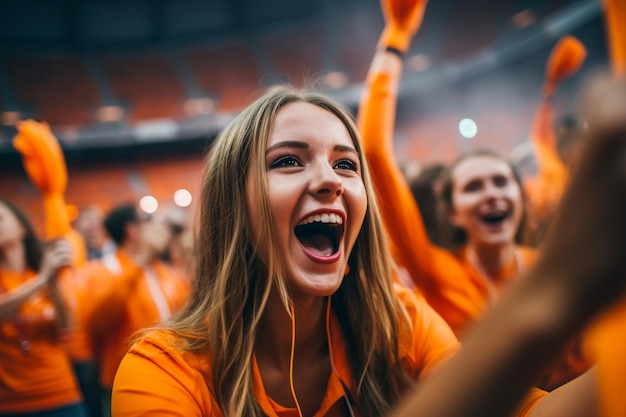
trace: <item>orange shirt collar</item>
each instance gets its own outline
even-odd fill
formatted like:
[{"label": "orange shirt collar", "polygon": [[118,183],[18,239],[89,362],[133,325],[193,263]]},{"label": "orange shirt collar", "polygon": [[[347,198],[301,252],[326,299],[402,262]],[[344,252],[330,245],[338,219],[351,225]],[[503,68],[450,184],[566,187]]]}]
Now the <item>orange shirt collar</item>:
[{"label": "orange shirt collar", "polygon": [[[343,398],[345,394],[341,381],[343,381],[348,388],[352,397],[355,398],[355,385],[350,368],[347,353],[346,342],[341,330],[340,325],[332,309],[329,319],[329,325],[330,331],[327,335],[328,339],[329,348],[332,354],[333,366],[328,382],[326,394],[320,408],[314,417],[320,417],[325,415],[335,403],[345,400]],[[254,390],[257,400],[264,412],[269,417],[277,417],[298,416],[296,408],[288,408],[281,405],[272,400],[266,393],[255,356],[253,356],[253,376]]]}]

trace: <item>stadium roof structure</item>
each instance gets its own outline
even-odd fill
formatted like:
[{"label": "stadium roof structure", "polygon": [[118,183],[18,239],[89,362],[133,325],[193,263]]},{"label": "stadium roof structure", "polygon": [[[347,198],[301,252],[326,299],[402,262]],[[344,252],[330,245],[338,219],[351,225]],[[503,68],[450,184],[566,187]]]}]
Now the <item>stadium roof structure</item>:
[{"label": "stadium roof structure", "polygon": [[[68,150],[187,140],[215,135],[236,113],[238,107],[220,108],[221,94],[199,83],[187,58],[191,55],[235,45],[245,45],[258,72],[256,82],[260,89],[300,79],[280,65],[282,61],[297,60],[303,72],[317,74],[328,93],[355,110],[363,85],[363,77],[375,48],[376,40],[383,26],[379,2],[374,0],[16,0],[2,2],[0,17],[0,113],[21,117],[38,117],[37,110],[25,95],[19,95],[20,74],[30,60],[69,58],[83,62],[95,84],[99,110],[120,106],[123,115],[132,105],[116,95],[104,62],[110,56],[158,53],[166,56],[182,86],[181,90],[185,100],[207,100],[212,110],[194,116],[136,120],[122,117],[115,121],[94,119],[88,123],[54,127],[64,147]],[[407,56],[407,70],[401,86],[401,97],[428,96],[432,92],[516,67],[526,67],[541,79],[547,53],[561,35],[573,32],[589,48],[591,62],[607,62],[600,0],[430,0],[424,23]],[[13,152],[9,142],[14,130],[7,115],[0,136],[0,154]],[[309,40],[294,48],[293,37],[302,30]],[[312,56],[316,62],[307,70],[307,59]],[[315,55],[308,50],[320,49]],[[23,63],[14,67],[15,60]]]}]

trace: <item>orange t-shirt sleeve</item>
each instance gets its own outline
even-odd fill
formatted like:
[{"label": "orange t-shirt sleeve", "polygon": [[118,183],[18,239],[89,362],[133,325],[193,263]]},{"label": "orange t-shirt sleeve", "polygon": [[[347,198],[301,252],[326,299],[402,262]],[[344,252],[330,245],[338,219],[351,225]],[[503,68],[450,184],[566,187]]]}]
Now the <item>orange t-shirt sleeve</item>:
[{"label": "orange t-shirt sleeve", "polygon": [[401,355],[404,361],[407,372],[416,379],[420,379],[429,374],[439,365],[456,353],[460,348],[460,344],[450,327],[428,304],[425,300],[400,285],[396,285],[396,291],[400,300],[407,310],[411,326],[409,333],[401,333],[400,343]]},{"label": "orange t-shirt sleeve", "polygon": [[477,317],[484,310],[481,301],[473,298],[469,273],[462,263],[453,254],[433,244],[429,239],[419,209],[403,176],[397,165],[393,150],[392,141],[396,102],[397,79],[395,75],[381,72],[369,74],[366,89],[360,104],[358,121],[362,136],[364,152],[372,177],[384,224],[390,240],[392,254],[397,264],[405,269],[427,301],[453,328],[457,335],[468,321]]},{"label": "orange t-shirt sleeve", "polygon": [[549,213],[548,211],[554,209],[565,189],[568,181],[568,174],[567,169],[559,157],[556,147],[556,140],[553,130],[553,110],[551,104],[545,99],[538,109],[533,128],[532,141],[537,160],[538,168],[538,176],[534,182],[531,193],[529,197],[533,206],[541,216]]},{"label": "orange t-shirt sleeve", "polygon": [[64,237],[70,232],[70,222],[67,213],[65,199],[62,193],[52,193],[43,195],[44,214],[45,222],[45,233],[47,238]]},{"label": "orange t-shirt sleeve", "polygon": [[438,268],[442,263],[455,262],[454,257],[448,252],[435,246],[429,239],[418,207],[395,159],[393,148],[393,128],[396,104],[395,86],[398,81],[391,75],[383,72],[370,75],[368,80],[365,93],[359,109],[359,125],[362,137],[365,156],[369,166],[385,226],[392,244],[392,251],[395,261],[406,269],[419,287],[426,290],[437,286],[438,281],[447,279]]},{"label": "orange t-shirt sleeve", "polygon": [[222,416],[213,402],[201,373],[187,362],[179,352],[168,345],[166,339],[149,337],[138,342],[130,349],[119,366],[113,386],[112,407],[112,417],[131,417],[151,415],[165,415],[175,417],[201,417]]},{"label": "orange t-shirt sleeve", "polygon": [[623,298],[618,305],[605,314],[589,331],[586,338],[586,353],[593,355],[596,360],[600,398],[600,409],[603,417],[621,417],[626,416],[626,396],[624,396],[624,387],[626,383],[626,337],[626,298]]}]

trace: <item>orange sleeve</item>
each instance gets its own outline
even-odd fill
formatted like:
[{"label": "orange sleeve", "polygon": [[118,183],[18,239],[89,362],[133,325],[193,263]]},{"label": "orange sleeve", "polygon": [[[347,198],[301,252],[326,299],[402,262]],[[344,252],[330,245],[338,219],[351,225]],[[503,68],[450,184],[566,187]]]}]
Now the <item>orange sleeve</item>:
[{"label": "orange sleeve", "polygon": [[603,417],[622,417],[626,415],[626,398],[624,394],[624,386],[626,382],[626,337],[626,297],[615,307],[601,318],[588,333],[587,347],[597,360],[596,365],[599,381],[600,407]]},{"label": "orange sleeve", "polygon": [[542,102],[537,112],[534,123],[531,138],[537,159],[538,167],[538,177],[529,196],[532,205],[539,217],[545,217],[556,207],[566,186],[568,179],[568,171],[557,152],[557,142],[554,132],[554,117],[550,99],[562,81],[580,69],[587,55],[587,51],[584,45],[577,39],[569,34],[561,37],[552,50],[546,65]]},{"label": "orange sleeve", "polygon": [[538,109],[533,128],[532,139],[533,146],[536,154],[538,167],[538,176],[534,182],[531,193],[529,197],[531,204],[539,216],[545,215],[555,207],[564,191],[568,181],[568,174],[567,169],[561,160],[557,152],[556,145],[556,140],[553,129],[553,110],[548,98],[544,99]]},{"label": "orange sleeve", "polygon": [[71,244],[73,249],[73,266],[78,267],[82,266],[87,263],[88,258],[86,245],[83,237],[80,233],[75,230],[70,228],[66,236],[65,236]]},{"label": "orange sleeve", "polygon": [[404,359],[407,372],[415,378],[420,379],[427,375],[431,374],[434,369],[457,352],[460,348],[460,344],[449,326],[432,308],[424,299],[416,296],[410,291],[396,284],[396,291],[400,300],[406,309],[411,321],[411,330],[408,339],[402,332],[400,339],[401,355]]},{"label": "orange sleeve", "polygon": [[184,356],[163,339],[150,337],[140,341],[131,348],[124,358],[118,369],[113,386],[112,407],[112,415],[116,417],[131,417],[151,415],[165,415],[175,417],[213,417],[222,416],[208,388],[205,379],[200,371],[185,360]]},{"label": "orange sleeve", "polygon": [[623,22],[626,22],[626,3],[622,0],[605,0],[605,17],[611,64],[614,74],[621,77],[626,76],[626,27]]},{"label": "orange sleeve", "polygon": [[[417,205],[398,167],[393,150],[393,136],[398,80],[394,75],[381,72],[369,75],[364,95],[359,108],[358,122],[362,137],[365,156],[367,160],[378,199],[384,224],[392,244],[392,252],[396,262],[407,270],[420,289],[428,290],[438,280],[435,265],[442,256],[447,261],[454,262],[452,255],[442,250],[438,251],[436,247],[430,242]],[[443,252],[432,257],[434,252]]]},{"label": "orange sleeve", "polygon": [[430,305],[441,315],[458,335],[467,323],[482,314],[485,306],[484,299],[475,297],[476,292],[469,276],[469,272],[460,260],[451,253],[434,245],[429,239],[418,207],[405,180],[397,165],[393,150],[393,132],[399,74],[390,74],[382,71],[369,73],[364,94],[359,107],[358,122],[362,137],[364,151],[378,199],[384,224],[390,240],[392,254],[397,264],[406,270]]}]

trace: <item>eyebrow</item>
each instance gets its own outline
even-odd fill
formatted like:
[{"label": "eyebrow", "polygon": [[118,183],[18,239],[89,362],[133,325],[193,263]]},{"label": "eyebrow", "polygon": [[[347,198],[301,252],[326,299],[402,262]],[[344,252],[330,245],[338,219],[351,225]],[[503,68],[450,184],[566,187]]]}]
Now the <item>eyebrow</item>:
[{"label": "eyebrow", "polygon": [[[266,151],[266,155],[270,153],[274,150],[279,148],[286,147],[302,149],[308,149],[310,145],[306,142],[298,141],[281,141],[269,147]],[[358,155],[359,154],[356,149],[350,146],[344,145],[335,145],[332,150],[343,152],[350,152],[354,153]]]}]

